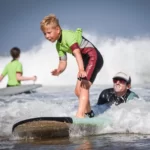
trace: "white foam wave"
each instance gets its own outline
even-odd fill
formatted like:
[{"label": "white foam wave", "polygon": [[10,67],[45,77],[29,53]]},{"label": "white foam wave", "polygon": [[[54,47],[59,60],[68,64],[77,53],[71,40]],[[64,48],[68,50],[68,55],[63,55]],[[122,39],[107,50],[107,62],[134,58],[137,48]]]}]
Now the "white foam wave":
[{"label": "white foam wave", "polygon": [[[149,76],[150,74],[149,67],[150,61],[149,56],[150,38],[138,37],[133,39],[117,38],[103,38],[92,35],[86,33],[85,36],[94,43],[104,57],[104,65],[101,71],[98,75],[96,79],[95,84],[111,84],[111,79],[114,74],[118,71],[122,70],[128,72],[131,76],[134,84],[150,82]],[[71,85],[76,83],[77,74],[78,70],[75,58],[68,54],[68,66],[64,73],[58,77],[52,76],[50,72],[57,67],[59,59],[57,53],[55,49],[55,45],[45,40],[40,44],[34,47],[30,50],[21,54],[20,62],[22,62],[25,76],[37,75],[38,77],[37,82],[46,85]],[[0,71],[1,73],[4,67],[11,59],[10,57],[5,57],[0,59]],[[1,87],[6,85],[7,77],[0,85]]]}]

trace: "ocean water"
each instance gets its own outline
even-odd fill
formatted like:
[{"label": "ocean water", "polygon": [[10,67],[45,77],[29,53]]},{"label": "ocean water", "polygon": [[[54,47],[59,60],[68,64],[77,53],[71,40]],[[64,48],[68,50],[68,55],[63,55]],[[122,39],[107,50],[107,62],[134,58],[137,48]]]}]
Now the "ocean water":
[{"label": "ocean water", "polygon": [[69,138],[60,138],[44,140],[23,140],[13,136],[11,131],[13,124],[19,121],[30,118],[37,117],[71,116],[70,117],[75,116],[77,109],[78,105],[78,101],[73,92],[75,86],[71,86],[51,87],[45,86],[36,90],[36,92],[29,94],[22,94],[9,97],[1,97],[0,104],[0,149],[20,150],[29,149],[33,150],[54,149],[54,150],[61,149],[75,150],[80,149],[103,149],[107,150],[114,149],[132,149],[130,148],[139,149],[149,149],[150,131],[150,104],[149,100],[150,96],[150,87],[144,85],[136,86],[132,88],[133,91],[139,94],[140,98],[118,106],[112,105],[108,110],[106,105],[98,106],[96,105],[97,99],[100,93],[104,87],[106,88],[110,86],[102,86],[94,85],[91,90],[91,102],[92,108],[96,114],[98,118],[102,117],[111,118],[112,122],[107,124],[104,126],[87,128],[86,126],[74,126],[70,127],[70,131]]},{"label": "ocean water", "polygon": [[[92,87],[90,93],[90,99],[92,107],[98,117],[108,117],[112,119],[112,123],[106,125],[102,127],[97,127],[94,129],[89,129],[82,127],[71,127],[70,130],[69,138],[43,140],[39,141],[27,140],[21,140],[16,137],[12,136],[12,128],[13,124],[19,121],[30,118],[37,117],[69,116],[71,117],[75,116],[78,106],[78,101],[74,93],[74,87],[75,87],[78,70],[75,59],[70,55],[68,55],[68,64],[67,68],[63,74],[57,77],[53,77],[50,72],[57,67],[59,59],[55,50],[55,45],[45,41],[37,45],[27,52],[21,54],[20,60],[23,64],[24,76],[37,75],[38,79],[35,83],[39,83],[43,85],[43,87],[36,90],[36,92],[29,94],[22,94],[9,97],[0,97],[0,149],[11,150],[37,150],[52,149],[56,150],[61,149],[73,150],[90,149],[118,150],[133,149],[149,149],[150,133],[150,77],[149,79],[150,74],[149,67],[150,61],[149,56],[150,38],[146,37],[135,37],[134,39],[114,38],[116,39],[98,37],[90,34],[85,34],[85,36],[93,42],[101,52],[104,58],[104,65],[101,71],[98,75],[93,86]],[[96,106],[97,99],[101,91],[106,88],[112,87],[112,76],[117,72],[122,70],[128,72],[132,78],[132,90],[138,94],[140,98],[118,106],[112,105],[108,110],[106,106]],[[10,56],[6,56],[4,57],[0,57],[0,73],[6,64],[11,60]],[[7,83],[7,76],[0,84],[0,88],[5,87]],[[33,83],[31,80],[27,82],[22,82],[22,84],[28,84]]]}]

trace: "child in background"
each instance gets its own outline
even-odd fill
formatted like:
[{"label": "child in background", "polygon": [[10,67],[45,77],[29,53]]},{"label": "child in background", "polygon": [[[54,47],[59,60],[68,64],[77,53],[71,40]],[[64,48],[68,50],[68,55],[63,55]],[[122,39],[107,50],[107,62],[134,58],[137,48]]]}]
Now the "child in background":
[{"label": "child in background", "polygon": [[22,76],[23,72],[22,65],[19,61],[20,53],[21,52],[19,48],[15,47],[13,47],[10,51],[10,53],[13,59],[12,60],[12,61],[7,64],[4,69],[1,75],[0,76],[0,81],[2,81],[5,76],[8,75],[8,80],[7,87],[16,86],[17,86],[21,85],[21,81],[25,81],[30,80],[36,81],[37,77],[35,76],[30,77],[26,77]]}]

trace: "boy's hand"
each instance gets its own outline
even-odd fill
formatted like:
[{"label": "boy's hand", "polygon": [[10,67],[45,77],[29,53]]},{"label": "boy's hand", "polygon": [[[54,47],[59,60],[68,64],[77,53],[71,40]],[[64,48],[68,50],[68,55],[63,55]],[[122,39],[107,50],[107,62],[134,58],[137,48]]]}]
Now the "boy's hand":
[{"label": "boy's hand", "polygon": [[56,69],[54,69],[51,73],[52,75],[57,76],[61,73],[60,70]]},{"label": "boy's hand", "polygon": [[87,73],[83,70],[79,70],[78,74],[78,78],[82,78],[80,79],[85,78],[87,77]]}]

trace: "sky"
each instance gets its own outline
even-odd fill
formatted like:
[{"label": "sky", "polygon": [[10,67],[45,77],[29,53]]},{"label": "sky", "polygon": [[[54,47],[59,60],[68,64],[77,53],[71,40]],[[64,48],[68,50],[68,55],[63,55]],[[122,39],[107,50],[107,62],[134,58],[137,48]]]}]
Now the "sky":
[{"label": "sky", "polygon": [[60,25],[64,28],[68,28],[74,30],[80,26],[85,32],[94,33],[102,37],[121,37],[130,38],[138,36],[142,37],[146,36],[150,36],[150,0],[91,0],[93,1],[87,0],[0,0],[0,35],[1,33],[0,42],[0,55],[7,55],[12,47],[16,46],[20,47],[22,51],[27,51],[36,45],[38,45],[45,39],[40,29],[40,23],[43,18],[48,15],[52,13],[56,15],[59,19]]}]

